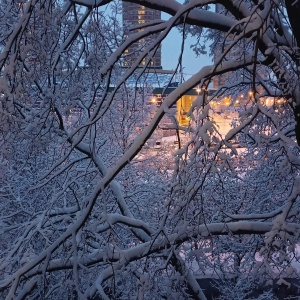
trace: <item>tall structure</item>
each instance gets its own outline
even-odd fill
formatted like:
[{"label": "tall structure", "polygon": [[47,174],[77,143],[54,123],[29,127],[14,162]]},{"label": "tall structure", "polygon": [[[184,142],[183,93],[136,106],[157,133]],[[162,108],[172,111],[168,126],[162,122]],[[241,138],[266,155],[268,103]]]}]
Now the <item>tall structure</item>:
[{"label": "tall structure", "polygon": [[[136,30],[142,31],[143,30],[142,26],[154,20],[161,20],[161,12],[156,10],[151,9],[139,4],[136,4],[123,1],[123,27],[126,31],[126,28],[138,27],[142,27]],[[142,49],[149,39],[142,39],[129,47],[125,52],[126,56],[125,60],[124,65],[130,65],[130,61],[134,59],[138,54],[140,49]],[[161,47],[160,45],[154,56],[153,56],[149,66],[150,67],[161,69]],[[146,58],[141,63],[142,66],[146,64]]]},{"label": "tall structure", "polygon": [[[232,104],[235,106],[248,105],[253,99],[252,82],[251,84],[252,77],[247,74],[243,69],[239,69],[241,70],[231,71],[220,75],[214,76],[213,81],[213,87],[216,89],[223,85],[232,83],[236,84],[243,81],[244,89],[248,83],[249,90],[239,95],[235,95],[235,100],[229,95],[225,96],[221,102],[225,106]],[[214,55],[214,61],[215,63],[219,60],[222,53],[226,53],[226,56],[222,58],[224,62],[225,61],[234,61],[243,59],[245,54],[246,50],[240,51],[239,47],[242,45],[238,44],[231,47],[235,37],[231,34],[227,34],[221,33],[220,40],[215,46]],[[256,67],[256,71],[259,76],[263,78],[268,78],[269,74],[267,70],[264,66],[258,64]],[[220,14],[224,14],[229,17],[232,15],[220,4],[215,4],[215,12]],[[255,84],[255,88],[257,92],[262,93],[263,87],[259,84]]]},{"label": "tall structure", "polygon": [[[225,36],[222,32],[220,39],[215,46],[214,53],[214,62],[218,61],[222,52],[222,51],[226,50],[230,46],[232,37],[230,35],[226,37],[226,41],[225,39],[224,41]],[[228,80],[228,79],[233,78],[236,74],[232,73],[234,72],[230,72],[225,74],[215,76],[213,79],[213,86],[214,88],[218,88],[220,86],[225,84]],[[216,3],[215,8],[215,12],[218,13],[223,14],[227,14],[228,16],[228,13],[222,5]],[[222,59],[229,60],[235,60],[234,55],[232,55],[232,50],[226,54],[226,58]]]}]

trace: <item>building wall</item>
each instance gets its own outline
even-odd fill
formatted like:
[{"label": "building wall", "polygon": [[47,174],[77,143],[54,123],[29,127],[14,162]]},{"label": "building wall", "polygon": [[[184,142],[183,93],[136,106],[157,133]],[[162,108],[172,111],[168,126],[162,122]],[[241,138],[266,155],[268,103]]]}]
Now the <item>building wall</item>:
[{"label": "building wall", "polygon": [[[214,51],[214,62],[216,63],[220,57],[223,51],[226,51],[231,44],[231,41],[232,37],[228,36],[224,42],[223,38],[225,38],[225,34],[222,34],[223,39],[222,37],[221,39],[217,44]],[[231,77],[236,75],[232,72],[231,72],[224,74],[215,76],[213,79],[213,88],[217,88],[227,83],[228,79],[233,78]],[[217,13],[224,14],[228,14],[228,13],[221,4],[216,4],[215,7],[215,12]],[[226,56],[226,60],[234,60],[234,56],[231,53],[232,49]]]},{"label": "building wall", "polygon": [[[159,11],[148,8],[142,5],[126,2],[122,2],[123,8],[123,27],[125,28],[138,26],[142,26],[154,20],[161,20],[161,12]],[[139,52],[147,42],[151,41],[151,37],[150,39],[144,40],[144,39],[137,42],[130,46],[126,51],[125,66],[128,65],[138,56]],[[152,59],[150,66],[156,68],[161,68],[161,45],[155,54]],[[145,59],[140,65],[145,65],[146,61]],[[137,30],[143,30],[142,28]],[[125,36],[126,38],[126,31]]]},{"label": "building wall", "polygon": [[[186,92],[186,94],[181,97],[172,108],[176,110],[175,114],[179,125],[185,127],[189,126],[190,119],[187,115],[191,107],[193,102],[199,97],[205,97],[205,99],[210,99],[214,95],[215,91],[214,89],[209,89],[205,91],[203,89],[199,89],[199,87],[196,87]],[[167,88],[155,88],[152,93],[152,97],[149,100],[149,104],[154,105],[160,106],[166,97],[174,91],[177,87],[169,87]]]},{"label": "building wall", "polygon": [[199,95],[183,95],[177,102],[177,119],[180,126],[188,127],[190,119],[187,115],[192,105],[193,101],[195,101],[198,96]]}]

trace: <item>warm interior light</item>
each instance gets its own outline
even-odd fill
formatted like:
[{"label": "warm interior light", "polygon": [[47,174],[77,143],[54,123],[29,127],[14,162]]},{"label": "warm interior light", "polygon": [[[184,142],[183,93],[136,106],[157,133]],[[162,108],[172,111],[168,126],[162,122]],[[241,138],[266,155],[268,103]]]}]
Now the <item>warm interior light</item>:
[{"label": "warm interior light", "polygon": [[198,86],[196,89],[196,92],[199,94],[200,93],[202,89]]},{"label": "warm interior light", "polygon": [[276,102],[279,104],[284,103],[284,99],[282,98],[278,99]]},{"label": "warm interior light", "polygon": [[156,103],[157,101],[157,100],[154,96],[151,100],[151,103]]}]

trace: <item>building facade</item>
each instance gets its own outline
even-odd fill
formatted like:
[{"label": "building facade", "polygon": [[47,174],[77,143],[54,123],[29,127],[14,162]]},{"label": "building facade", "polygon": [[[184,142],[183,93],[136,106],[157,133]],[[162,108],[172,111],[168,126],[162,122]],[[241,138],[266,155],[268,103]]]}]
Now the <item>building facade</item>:
[{"label": "building facade", "polygon": [[[174,110],[174,115],[175,115],[179,126],[186,127],[189,125],[190,121],[188,114],[191,108],[193,103],[199,96],[209,100],[214,95],[215,91],[214,89],[210,89],[206,90],[196,87],[186,92],[172,107],[170,108]],[[150,104],[160,106],[166,97],[174,91],[177,87],[170,87],[166,88],[156,88],[153,90],[153,94],[150,100]],[[162,126],[163,128],[163,123]]]},{"label": "building facade", "polygon": [[[122,3],[123,15],[123,24],[125,39],[128,34],[129,30],[132,32],[131,28],[137,27],[136,31],[142,31],[144,26],[148,23],[155,20],[161,20],[161,12],[156,10],[151,9],[139,4],[131,3],[123,1]],[[126,50],[125,55],[124,66],[129,66],[131,62],[135,60],[135,59],[143,49],[147,43],[151,41],[151,38],[147,39],[142,39],[137,42],[133,44]],[[149,67],[161,69],[161,47],[160,45],[156,52],[151,59]],[[147,57],[141,62],[141,66],[145,65],[147,61]]]}]

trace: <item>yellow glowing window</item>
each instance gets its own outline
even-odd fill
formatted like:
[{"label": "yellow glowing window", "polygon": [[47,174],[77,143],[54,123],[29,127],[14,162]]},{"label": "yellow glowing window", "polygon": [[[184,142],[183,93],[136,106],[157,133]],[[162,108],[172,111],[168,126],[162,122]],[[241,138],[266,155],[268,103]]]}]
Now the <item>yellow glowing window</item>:
[{"label": "yellow glowing window", "polygon": [[139,10],[138,13],[140,15],[144,15],[145,13],[145,11],[143,10]]},{"label": "yellow glowing window", "polygon": [[138,20],[138,24],[144,24],[145,22],[145,20]]}]

